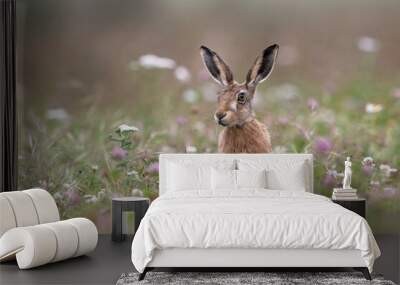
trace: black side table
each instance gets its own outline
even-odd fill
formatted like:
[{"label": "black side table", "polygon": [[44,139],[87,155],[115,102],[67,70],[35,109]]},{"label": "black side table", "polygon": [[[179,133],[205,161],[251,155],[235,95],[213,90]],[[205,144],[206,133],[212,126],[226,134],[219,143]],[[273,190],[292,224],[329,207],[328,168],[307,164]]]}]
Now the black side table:
[{"label": "black side table", "polygon": [[128,211],[133,211],[135,214],[135,231],[138,229],[139,225],[147,210],[149,206],[149,199],[141,197],[121,197],[119,198],[113,198],[112,201],[112,241],[123,241],[126,236],[122,232],[122,220],[123,212]]},{"label": "black side table", "polygon": [[366,199],[362,198],[356,198],[358,199],[346,200],[336,200],[332,199],[333,202],[340,205],[345,208],[356,213],[364,218],[366,217]]}]

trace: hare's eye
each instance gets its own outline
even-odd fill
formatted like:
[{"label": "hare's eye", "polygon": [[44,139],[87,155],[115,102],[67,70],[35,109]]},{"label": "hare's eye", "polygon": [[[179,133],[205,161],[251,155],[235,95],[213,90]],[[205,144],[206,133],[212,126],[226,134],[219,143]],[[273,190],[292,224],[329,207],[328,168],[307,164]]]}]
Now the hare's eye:
[{"label": "hare's eye", "polygon": [[240,104],[245,104],[247,99],[247,93],[244,91],[240,91],[237,95],[237,102]]}]

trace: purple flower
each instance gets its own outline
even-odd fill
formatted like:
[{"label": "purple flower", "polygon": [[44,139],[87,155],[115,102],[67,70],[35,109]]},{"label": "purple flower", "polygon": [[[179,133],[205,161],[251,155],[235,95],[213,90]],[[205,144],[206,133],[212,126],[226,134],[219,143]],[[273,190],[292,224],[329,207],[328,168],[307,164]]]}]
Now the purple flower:
[{"label": "purple flower", "polygon": [[318,153],[324,154],[328,153],[332,150],[333,146],[332,142],[327,138],[323,137],[317,137],[314,143],[314,150]]},{"label": "purple flower", "polygon": [[285,116],[280,116],[282,117],[278,117],[278,123],[284,125],[288,124],[290,122],[289,118]]},{"label": "purple flower", "polygon": [[364,173],[365,174],[369,176],[371,176],[373,172],[374,168],[374,165],[366,164],[364,165],[362,165],[362,170]]},{"label": "purple flower", "polygon": [[66,196],[70,205],[76,205],[80,203],[81,198],[78,192],[74,190],[70,189],[65,192],[65,196]]},{"label": "purple flower", "polygon": [[112,149],[111,154],[111,156],[115,159],[120,160],[124,159],[127,155],[127,151],[121,148],[121,147],[116,146]]},{"label": "purple flower", "polygon": [[159,163],[157,162],[152,162],[154,163],[150,163],[147,168],[146,171],[146,172],[151,173],[158,173],[159,171]]},{"label": "purple flower", "polygon": [[326,186],[331,186],[329,187],[336,186],[337,181],[336,178],[338,174],[336,170],[328,170],[323,180],[323,184]]},{"label": "purple flower", "polygon": [[393,187],[384,187],[383,192],[383,196],[387,198],[388,198],[392,197],[396,195],[398,191],[399,190]]},{"label": "purple flower", "polygon": [[175,120],[178,125],[185,125],[187,122],[188,121],[186,117],[182,116],[177,116]]},{"label": "purple flower", "polygon": [[391,95],[395,98],[400,99],[400,88],[398,87],[396,88],[394,88],[391,93]]},{"label": "purple flower", "polygon": [[308,98],[307,105],[310,110],[311,111],[315,111],[319,106],[319,105],[318,101],[314,98],[310,98],[309,100]]}]

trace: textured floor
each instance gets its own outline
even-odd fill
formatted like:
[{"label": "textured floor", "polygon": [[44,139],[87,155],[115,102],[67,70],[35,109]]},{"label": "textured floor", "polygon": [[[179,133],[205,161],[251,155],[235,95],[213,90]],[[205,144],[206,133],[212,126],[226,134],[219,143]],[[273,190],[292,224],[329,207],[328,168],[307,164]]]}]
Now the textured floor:
[{"label": "textured floor", "polygon": [[[116,284],[121,274],[134,271],[130,258],[130,248],[131,242],[128,240],[121,243],[112,243],[110,236],[100,236],[98,245],[96,250],[89,255],[28,270],[19,270],[15,262],[11,262],[0,264],[0,285],[23,284]],[[400,271],[400,239],[398,235],[376,235],[377,241],[381,249],[383,256],[376,261],[375,268],[375,272],[384,275],[385,279],[393,280],[395,283],[399,283]]]},{"label": "textured floor", "polygon": [[366,280],[361,273],[355,272],[318,272],[314,273],[310,272],[281,272],[277,273],[271,272],[236,272],[232,273],[212,272],[208,273],[204,272],[180,272],[176,273],[160,272],[149,272],[145,279],[137,282],[138,274],[136,273],[125,274],[118,280],[117,285],[144,285],[148,284],[167,285],[195,284],[230,285],[252,285],[256,284],[275,285],[296,285],[300,284],[337,285],[349,284],[356,285],[394,285],[393,281],[383,280],[382,276],[374,276],[372,281]]}]

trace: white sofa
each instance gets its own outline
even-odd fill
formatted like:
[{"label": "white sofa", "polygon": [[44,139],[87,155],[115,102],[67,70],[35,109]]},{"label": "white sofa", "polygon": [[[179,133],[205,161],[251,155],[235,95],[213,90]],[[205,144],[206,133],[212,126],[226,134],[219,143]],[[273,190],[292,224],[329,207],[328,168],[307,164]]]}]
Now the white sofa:
[{"label": "white sofa", "polygon": [[83,255],[95,249],[98,239],[98,234],[96,226],[90,220],[83,218],[76,218],[60,221],[58,209],[52,196],[46,191],[42,189],[30,189],[22,191],[4,192],[0,193],[0,262],[16,258],[18,265],[20,269],[26,269]]}]

